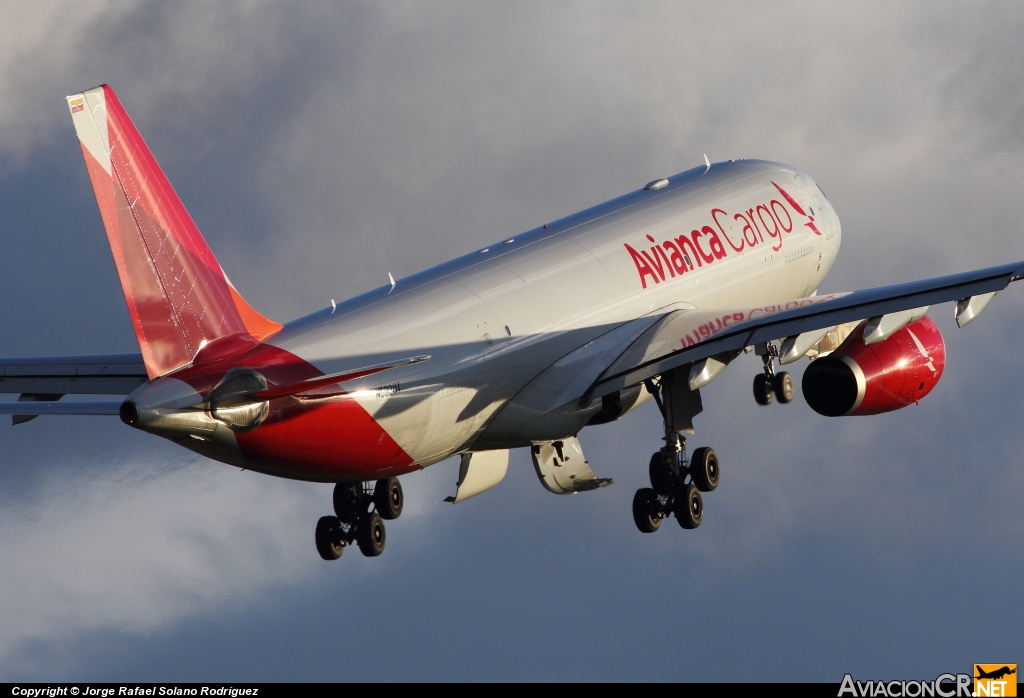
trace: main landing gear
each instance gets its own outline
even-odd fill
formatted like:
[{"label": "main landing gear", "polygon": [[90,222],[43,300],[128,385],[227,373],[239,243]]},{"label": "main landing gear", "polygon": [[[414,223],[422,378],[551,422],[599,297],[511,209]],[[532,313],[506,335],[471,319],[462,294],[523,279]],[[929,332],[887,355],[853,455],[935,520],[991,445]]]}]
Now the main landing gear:
[{"label": "main landing gear", "polygon": [[652,455],[649,466],[650,488],[639,489],[634,495],[632,509],[635,524],[642,533],[652,533],[658,530],[662,520],[674,513],[679,525],[685,529],[695,529],[701,524],[704,511],[702,492],[711,492],[718,486],[720,471],[718,457],[710,447],[697,448],[690,459],[686,457],[685,439],[680,432],[692,433],[692,418],[702,410],[699,391],[689,389],[686,383],[678,381],[669,373],[656,382],[648,381],[647,386],[663,415],[665,426],[665,446]]},{"label": "main landing gear", "polygon": [[784,371],[776,373],[774,369],[774,359],[780,356],[779,348],[774,343],[767,343],[756,348],[757,353],[762,356],[764,367],[763,373],[754,376],[753,389],[755,400],[761,406],[771,404],[776,397],[781,405],[791,402],[795,394],[795,389],[793,380],[789,373]]},{"label": "main landing gear", "polygon": [[644,533],[652,533],[658,530],[662,520],[674,513],[680,526],[685,529],[695,529],[701,524],[704,510],[701,492],[712,492],[719,484],[719,465],[717,456],[711,448],[702,447],[695,450],[688,462],[685,457],[685,438],[679,437],[679,451],[664,448],[653,454],[650,461],[649,472],[652,487],[636,490],[633,501],[633,518],[638,529]]},{"label": "main landing gear", "polygon": [[318,552],[324,560],[336,560],[342,555],[345,547],[355,542],[364,556],[372,557],[379,556],[384,550],[386,539],[385,521],[399,518],[403,508],[404,497],[401,485],[396,476],[375,481],[372,486],[368,483],[348,482],[336,483],[333,498],[335,516],[325,516],[320,518],[316,526],[315,539]]}]

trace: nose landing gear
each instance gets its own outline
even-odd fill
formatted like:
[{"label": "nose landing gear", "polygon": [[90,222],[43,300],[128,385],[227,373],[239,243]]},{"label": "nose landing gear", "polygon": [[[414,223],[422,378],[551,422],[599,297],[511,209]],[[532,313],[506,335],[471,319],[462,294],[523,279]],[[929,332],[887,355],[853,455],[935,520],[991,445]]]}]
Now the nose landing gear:
[{"label": "nose landing gear", "polygon": [[779,347],[769,341],[763,345],[758,345],[755,350],[762,358],[764,366],[763,374],[755,375],[753,383],[753,391],[756,403],[763,406],[770,404],[776,397],[781,405],[791,402],[795,394],[794,383],[789,373],[784,371],[776,373],[774,367],[774,360],[780,356]]},{"label": "nose landing gear", "polygon": [[402,511],[404,503],[404,495],[398,478],[390,477],[376,481],[371,488],[368,483],[348,482],[336,484],[333,495],[335,516],[324,516],[319,519],[315,532],[315,541],[318,552],[324,560],[336,560],[343,554],[344,548],[355,542],[363,555],[370,557],[379,556],[384,550],[386,539],[384,519],[392,520],[398,518]]}]

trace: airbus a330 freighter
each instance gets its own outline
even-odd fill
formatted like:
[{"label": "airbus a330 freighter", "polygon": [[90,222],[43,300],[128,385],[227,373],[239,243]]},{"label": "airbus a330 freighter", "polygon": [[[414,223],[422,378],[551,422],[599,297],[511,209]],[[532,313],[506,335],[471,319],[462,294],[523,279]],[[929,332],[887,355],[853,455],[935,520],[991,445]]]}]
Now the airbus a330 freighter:
[{"label": "airbus a330 freighter", "polygon": [[[511,448],[529,448],[541,485],[557,494],[577,493],[610,484],[591,470],[577,437],[584,427],[614,420],[653,397],[664,420],[664,444],[649,460],[650,487],[636,491],[632,511],[639,531],[654,532],[672,514],[683,528],[696,528],[703,518],[702,495],[719,485],[719,462],[713,450],[702,446],[687,455],[685,439],[702,407],[700,391],[745,349],[761,356],[764,370],[754,377],[754,397],[762,404],[794,398],[793,380],[774,366],[812,356],[801,385],[810,407],[827,416],[878,414],[917,402],[935,386],[944,368],[944,340],[925,313],[930,305],[953,301],[959,326],[974,320],[996,293],[1024,275],[1024,262],[934,279],[844,294],[815,295],[840,250],[840,224],[832,206],[811,178],[790,166],[755,159],[706,164],[493,245],[283,325],[253,310],[233,287],[109,85],[67,98],[141,351],[135,354],[2,360],[0,391],[20,396],[0,407],[17,424],[41,415],[119,415],[125,423],[231,465],[289,478],[334,483],[334,515],[321,517],[314,536],[320,556],[334,560],[354,541],[365,555],[380,555],[385,545],[384,519],[397,518],[403,506],[400,476],[456,455],[462,456],[454,503],[483,492],[504,478]],[[60,399],[69,394],[123,397],[98,401]]]}]

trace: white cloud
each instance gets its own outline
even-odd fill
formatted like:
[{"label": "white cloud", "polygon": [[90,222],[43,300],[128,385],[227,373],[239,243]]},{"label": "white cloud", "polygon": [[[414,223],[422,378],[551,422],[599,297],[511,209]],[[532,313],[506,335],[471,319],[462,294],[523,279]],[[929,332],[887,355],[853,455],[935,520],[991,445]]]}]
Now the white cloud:
[{"label": "white cloud", "polygon": [[[152,455],[113,456],[114,463],[101,469],[88,464],[98,455],[41,476],[21,497],[5,499],[0,518],[0,584],[0,667],[0,676],[54,675],[43,667],[58,657],[64,665],[73,665],[78,651],[64,645],[106,631],[144,637],[197,617],[241,613],[282,587],[311,586],[321,574],[331,574],[335,589],[350,588],[368,575],[388,574],[387,558],[364,560],[354,547],[337,564],[320,561],[313,542],[315,520],[331,510],[331,486],[283,480],[238,470],[147,439]],[[416,522],[438,514],[438,505],[457,475],[449,463],[438,466],[430,477],[404,478],[408,502],[398,526],[402,535],[389,546],[403,548],[420,546],[433,529]],[[41,642],[51,649],[41,654],[28,650]],[[19,443],[4,446],[9,455],[19,452]],[[73,430],[63,432],[63,438],[76,438]],[[32,467],[46,472],[46,464],[34,463]]]},{"label": "white cloud", "polygon": [[110,630],[143,634],[209,610],[242,606],[275,585],[294,583],[307,573],[312,545],[297,545],[312,539],[308,513],[325,504],[314,500],[310,486],[278,482],[183,454],[177,463],[125,462],[97,478],[95,471],[68,479],[48,478],[33,496],[7,505],[0,514],[0,555],[10,563],[0,568],[0,586],[6,590],[0,603],[0,658],[17,651],[21,643],[71,637],[86,631]]}]

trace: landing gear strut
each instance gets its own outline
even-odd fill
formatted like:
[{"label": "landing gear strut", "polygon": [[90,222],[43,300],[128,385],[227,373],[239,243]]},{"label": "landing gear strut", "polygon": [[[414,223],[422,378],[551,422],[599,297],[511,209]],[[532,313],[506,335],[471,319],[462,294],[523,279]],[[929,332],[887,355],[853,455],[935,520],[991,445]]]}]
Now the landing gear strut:
[{"label": "landing gear strut", "polygon": [[692,418],[703,409],[698,391],[691,391],[685,383],[673,381],[673,376],[669,374],[657,381],[648,381],[647,386],[662,413],[665,424],[665,446],[652,455],[649,466],[651,487],[638,490],[633,499],[633,517],[638,530],[644,533],[652,533],[658,530],[662,520],[674,514],[680,526],[685,529],[696,529],[702,521],[704,508],[701,493],[713,491],[719,483],[719,464],[717,456],[710,447],[697,448],[689,460],[686,456],[686,441],[681,431],[692,432]]},{"label": "landing gear strut", "polygon": [[762,406],[770,404],[776,397],[781,405],[791,402],[795,394],[794,382],[788,372],[782,371],[776,373],[774,367],[774,360],[780,356],[779,347],[772,342],[757,346],[756,351],[762,358],[764,366],[763,373],[754,376],[753,389],[755,401]]},{"label": "landing gear strut", "polygon": [[384,550],[386,539],[384,519],[392,520],[398,518],[403,509],[404,497],[400,482],[395,476],[375,481],[372,486],[368,483],[349,482],[337,483],[333,494],[334,516],[322,516],[316,525],[315,539],[318,552],[324,560],[336,560],[343,554],[344,548],[356,542],[363,555],[370,557],[379,556]]}]

